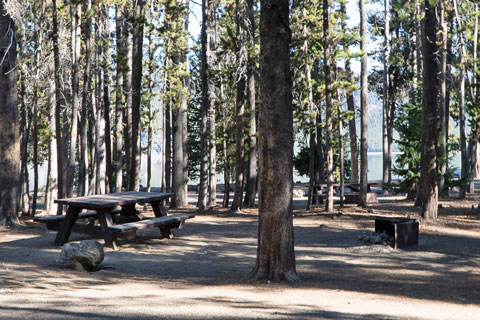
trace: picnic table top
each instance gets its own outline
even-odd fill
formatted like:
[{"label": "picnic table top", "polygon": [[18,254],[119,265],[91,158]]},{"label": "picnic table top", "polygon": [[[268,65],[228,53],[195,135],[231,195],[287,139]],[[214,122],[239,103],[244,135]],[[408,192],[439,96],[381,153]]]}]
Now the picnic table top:
[{"label": "picnic table top", "polygon": [[[345,183],[344,186],[347,187],[351,186],[354,187],[359,187],[360,185],[360,183]],[[314,187],[325,187],[328,185],[325,183],[322,183],[318,184],[314,184]],[[375,186],[378,184],[375,182],[370,182],[366,185],[371,186]],[[334,183],[333,186],[336,187],[340,187],[340,184],[336,183]]]},{"label": "picnic table top", "polygon": [[55,202],[60,204],[79,207],[89,209],[102,209],[138,203],[144,203],[163,200],[174,195],[173,193],[149,192],[127,191],[128,192],[123,192],[82,197],[59,199],[55,200]]}]

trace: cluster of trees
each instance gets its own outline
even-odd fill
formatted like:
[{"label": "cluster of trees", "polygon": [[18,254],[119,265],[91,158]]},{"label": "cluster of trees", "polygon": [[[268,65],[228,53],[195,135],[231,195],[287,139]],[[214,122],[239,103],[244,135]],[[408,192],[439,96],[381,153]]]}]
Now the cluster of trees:
[{"label": "cluster of trees", "polygon": [[[456,149],[461,152],[461,197],[473,189],[472,177],[479,171],[478,124],[478,5],[473,1],[443,0],[374,0],[384,9],[367,13],[365,0],[359,0],[359,26],[348,27],[347,6],[356,4],[342,0],[255,1],[251,0],[202,0],[201,37],[188,40],[189,6],[200,5],[186,0],[30,0],[1,2],[0,33],[1,61],[1,125],[0,226],[17,221],[18,212],[34,216],[38,189],[38,166],[45,161],[49,165],[44,205],[47,212],[62,212],[52,201],[57,198],[139,189],[140,155],[148,153],[147,188],[151,186],[151,158],[154,130],[162,130],[163,190],[173,192],[172,207],[187,205],[187,182],[190,176],[199,178],[198,208],[203,209],[215,205],[217,175],[223,172],[225,183],[224,205],[228,206],[230,181],[235,181],[235,190],[231,211],[253,206],[258,187],[260,218],[259,245],[270,258],[257,260],[256,278],[295,279],[291,211],[293,139],[300,136],[305,143],[311,192],[314,182],[328,182],[326,211],[333,210],[333,180],[360,182],[360,205],[366,206],[368,133],[368,90],[375,90],[383,100],[383,182],[386,189],[392,185],[392,170],[405,177],[400,187],[415,195],[425,217],[436,218],[438,192],[446,196],[453,181],[448,160]],[[383,43],[374,56],[384,67],[369,69],[367,63],[368,41],[379,40]],[[398,144],[402,152],[397,167],[392,165],[393,130],[399,133]],[[352,70],[352,60],[361,60],[359,78]],[[33,166],[34,187],[28,185],[28,165]],[[269,263],[274,260],[283,263],[281,276]],[[460,137],[456,138],[449,127],[458,122]],[[162,125],[155,129],[156,113],[162,113]],[[273,240],[292,244],[276,248],[271,246]],[[345,171],[345,153],[349,153],[350,169]],[[360,90],[360,105],[355,104],[354,93]],[[147,137],[147,146],[142,149],[141,136]],[[285,231],[280,235],[271,234],[272,229]],[[470,121],[470,134],[467,138],[467,116]],[[34,189],[31,207],[29,189]]]}]

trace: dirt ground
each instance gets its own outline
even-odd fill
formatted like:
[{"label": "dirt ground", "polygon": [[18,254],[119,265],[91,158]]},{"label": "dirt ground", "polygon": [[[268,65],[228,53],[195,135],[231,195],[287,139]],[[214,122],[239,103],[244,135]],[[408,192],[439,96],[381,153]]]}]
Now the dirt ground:
[{"label": "dirt ground", "polygon": [[[297,208],[294,217],[297,272],[302,281],[295,284],[249,283],[243,280],[254,265],[257,240],[257,211],[249,210],[235,216],[222,209],[197,214],[196,218],[187,221],[183,229],[177,231],[175,240],[158,239],[159,232],[155,229],[141,231],[135,240],[123,243],[118,251],[106,250],[106,257],[99,271],[90,273],[58,268],[55,263],[62,249],[52,244],[56,232],[47,232],[44,226],[28,220],[23,221],[24,227],[0,231],[0,319],[286,319],[480,319],[480,210],[476,209],[480,196],[476,195],[463,201],[442,200],[438,222],[420,222],[420,245],[397,250],[381,245],[371,245],[358,240],[365,231],[374,232],[374,216],[417,217],[418,211],[410,201],[397,201],[384,199],[367,210],[351,205],[328,214],[321,209],[307,211]],[[87,239],[81,235],[74,235],[74,240]]]}]

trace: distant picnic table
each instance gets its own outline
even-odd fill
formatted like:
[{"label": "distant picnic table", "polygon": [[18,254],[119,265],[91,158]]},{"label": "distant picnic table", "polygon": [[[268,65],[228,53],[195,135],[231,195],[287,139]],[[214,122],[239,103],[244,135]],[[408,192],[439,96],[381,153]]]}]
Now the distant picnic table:
[{"label": "distant picnic table", "polygon": [[[346,203],[357,203],[360,190],[360,183],[345,183],[344,186],[345,189],[349,189],[353,192],[344,194]],[[319,184],[313,184],[312,203],[321,204],[326,196],[326,191],[327,185],[328,184],[324,183]],[[371,186],[377,186],[378,183],[372,182],[367,184],[367,203],[373,203],[377,202],[376,194],[372,193]],[[340,184],[333,184],[334,192],[335,195],[340,195]]]},{"label": "distant picnic table", "polygon": [[[159,227],[162,238],[173,238],[172,228],[181,228],[186,219],[194,218],[195,214],[182,214],[168,215],[163,202],[175,194],[170,193],[129,191],[125,192],[55,200],[56,203],[68,206],[65,216],[53,216],[39,217],[34,220],[45,223],[48,229],[58,231],[55,241],[56,245],[62,245],[68,241],[72,232],[84,233],[104,237],[105,245],[114,249],[118,248],[117,238],[133,239],[137,230],[152,227]],[[156,218],[146,218],[134,208],[137,203],[141,204],[150,203]],[[92,211],[82,212],[85,208]]]}]

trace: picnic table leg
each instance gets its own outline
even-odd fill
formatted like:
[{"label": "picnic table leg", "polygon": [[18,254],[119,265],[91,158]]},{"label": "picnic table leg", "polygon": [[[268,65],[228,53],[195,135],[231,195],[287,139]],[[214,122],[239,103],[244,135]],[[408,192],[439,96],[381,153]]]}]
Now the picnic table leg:
[{"label": "picnic table leg", "polygon": [[69,206],[67,210],[65,218],[63,221],[59,231],[58,232],[55,240],[55,244],[60,246],[67,242],[70,236],[72,229],[72,228],[76,221],[81,210],[81,209],[82,208]]},{"label": "picnic table leg", "polygon": [[110,247],[114,250],[118,249],[117,241],[113,235],[113,233],[108,230],[108,227],[113,225],[113,223],[111,213],[112,210],[104,209],[99,209],[101,210],[97,210],[99,221],[101,225],[106,246]]},{"label": "picnic table leg", "polygon": [[[150,203],[153,209],[155,216],[158,217],[167,216],[167,213],[165,208],[163,204],[163,200],[161,201],[155,201]],[[166,226],[161,226],[159,227],[161,234],[162,238],[167,238],[172,239],[174,238],[174,234],[171,230],[172,227]]]}]

